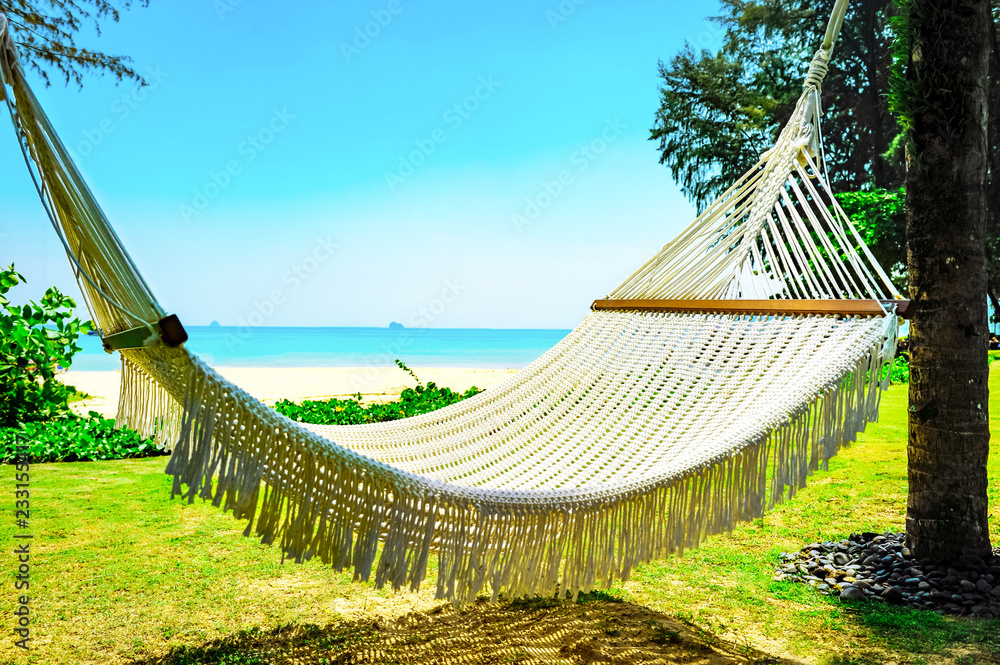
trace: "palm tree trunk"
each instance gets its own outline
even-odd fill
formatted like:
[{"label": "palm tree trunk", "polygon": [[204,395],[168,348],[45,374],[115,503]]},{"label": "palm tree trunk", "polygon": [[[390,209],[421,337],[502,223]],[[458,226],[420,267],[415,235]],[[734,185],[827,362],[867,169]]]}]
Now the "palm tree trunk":
[{"label": "palm tree trunk", "polygon": [[[994,17],[991,35],[991,51],[989,65],[989,89],[987,95],[990,116],[988,120],[988,164],[989,176],[987,182],[987,281],[987,288],[996,323],[1000,323],[1000,22]],[[995,8],[998,3],[994,0],[993,4]],[[994,15],[1000,14],[996,9]]]},{"label": "palm tree trunk", "polygon": [[987,70],[992,26],[988,0],[912,0],[908,8],[912,47],[906,73],[910,91],[906,112],[913,124],[907,158],[907,250],[911,299],[917,303],[910,334],[911,358],[908,457],[909,491],[906,522],[909,546],[917,558],[954,559],[963,554],[989,554],[986,459],[989,451],[987,365],[988,337],[986,283]]}]

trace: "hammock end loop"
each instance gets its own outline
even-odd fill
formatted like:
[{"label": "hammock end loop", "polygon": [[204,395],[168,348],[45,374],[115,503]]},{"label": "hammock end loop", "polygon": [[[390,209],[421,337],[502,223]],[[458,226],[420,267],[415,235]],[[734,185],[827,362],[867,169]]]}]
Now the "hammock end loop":
[{"label": "hammock end loop", "polygon": [[828,71],[831,54],[830,50],[822,48],[816,52],[811,62],[803,85],[805,90],[814,89],[819,93],[821,90],[822,83]]}]

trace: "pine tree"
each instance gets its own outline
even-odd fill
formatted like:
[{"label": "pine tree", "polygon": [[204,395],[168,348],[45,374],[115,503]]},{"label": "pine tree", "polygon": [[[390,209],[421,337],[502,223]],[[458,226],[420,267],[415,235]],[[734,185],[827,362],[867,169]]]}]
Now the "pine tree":
[{"label": "pine tree", "polygon": [[[688,45],[667,64],[660,62],[661,103],[649,138],[659,142],[660,161],[671,169],[672,177],[699,209],[715,198],[756,162],[760,152],[770,147],[794,108],[811,58],[822,39],[834,1],[776,0],[749,3],[738,0],[722,0],[722,15],[712,18],[724,28],[724,42],[718,52],[696,51]],[[823,85],[823,131],[828,162],[836,165],[833,186],[841,191],[899,187],[904,173],[892,147],[899,130],[887,107],[890,19],[895,9],[891,0],[863,0],[851,4],[834,53],[834,63]]]},{"label": "pine tree", "polygon": [[[130,80],[143,84],[143,79],[131,66],[131,57],[116,56],[77,46],[76,39],[80,31],[87,23],[91,23],[99,35],[102,22],[119,20],[120,10],[128,9],[134,0],[121,0],[115,5],[105,0],[34,0],[7,2],[0,0],[0,10],[7,18],[10,33],[20,52],[23,65],[39,74],[47,86],[51,83],[50,75],[63,79],[67,85],[72,83],[82,87],[84,73],[111,74],[117,81]],[[149,0],[136,0],[141,6],[146,7]]]}]

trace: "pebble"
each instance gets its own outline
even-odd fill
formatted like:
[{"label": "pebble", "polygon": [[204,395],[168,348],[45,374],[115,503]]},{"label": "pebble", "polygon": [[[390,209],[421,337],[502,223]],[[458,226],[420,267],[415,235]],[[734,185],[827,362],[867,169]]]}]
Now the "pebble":
[{"label": "pebble", "polygon": [[782,565],[776,572],[775,579],[808,583],[823,594],[854,600],[874,600],[937,612],[989,618],[1000,616],[1000,547],[987,559],[970,555],[961,556],[957,562],[938,563],[930,560],[915,560],[905,544],[905,534],[888,532],[881,534],[866,532],[852,535],[847,540],[815,542],[803,547],[800,552],[781,554]]},{"label": "pebble", "polygon": [[885,599],[887,603],[895,605],[902,604],[904,594],[900,588],[895,586],[887,589],[882,596]]},{"label": "pebble", "polygon": [[840,593],[840,598],[856,599],[860,600],[865,598],[865,591],[857,586],[849,585],[850,586],[843,587]]}]

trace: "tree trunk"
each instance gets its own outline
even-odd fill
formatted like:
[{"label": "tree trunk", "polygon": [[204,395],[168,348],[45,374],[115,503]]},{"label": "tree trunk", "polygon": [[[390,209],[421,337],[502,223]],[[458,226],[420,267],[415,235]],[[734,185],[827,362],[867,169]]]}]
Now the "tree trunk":
[{"label": "tree trunk", "polygon": [[910,91],[905,110],[913,125],[907,157],[907,251],[911,299],[917,303],[910,334],[911,358],[908,457],[909,491],[906,522],[909,547],[918,558],[954,559],[963,554],[985,555],[991,551],[987,518],[987,459],[989,450],[987,364],[988,337],[986,283],[987,70],[992,26],[988,0],[913,0],[908,7],[912,46],[906,73]]},{"label": "tree trunk", "polygon": [[988,157],[987,162],[989,173],[987,184],[987,286],[988,294],[993,307],[994,322],[1000,323],[1000,35],[1000,24],[994,19],[991,34],[991,52],[989,64],[989,88],[987,96],[990,113],[988,120]]}]

